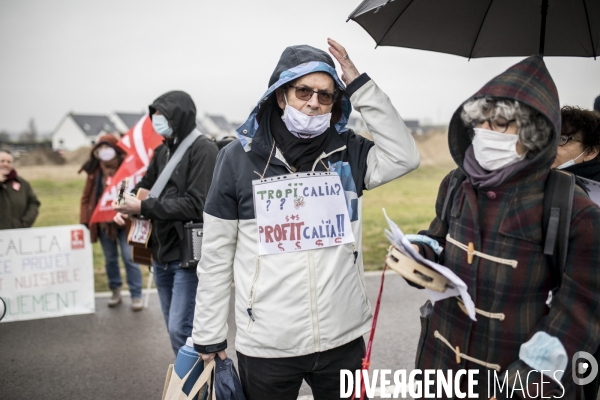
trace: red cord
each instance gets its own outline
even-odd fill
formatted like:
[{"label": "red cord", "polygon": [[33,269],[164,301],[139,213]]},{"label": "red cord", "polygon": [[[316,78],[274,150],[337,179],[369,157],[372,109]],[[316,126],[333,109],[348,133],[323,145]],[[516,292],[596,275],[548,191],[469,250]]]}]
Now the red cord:
[{"label": "red cord", "polygon": [[[370,362],[372,345],[375,333],[377,322],[380,306],[381,298],[384,285],[385,273],[387,267],[384,263],[381,279],[380,287],[377,300],[372,323],[372,328],[370,333],[370,337],[367,346],[365,356],[362,363],[362,370],[368,371],[370,366]],[[360,399],[364,400],[365,393],[366,389],[363,380],[363,374],[361,371],[360,379],[361,395]],[[354,398],[356,398],[356,393],[354,393]]]}]

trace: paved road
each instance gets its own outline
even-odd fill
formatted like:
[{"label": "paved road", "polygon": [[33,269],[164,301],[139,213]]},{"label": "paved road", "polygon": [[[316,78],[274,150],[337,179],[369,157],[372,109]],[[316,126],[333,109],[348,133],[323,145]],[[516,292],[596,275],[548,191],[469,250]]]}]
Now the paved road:
[{"label": "paved road", "polygon": [[[97,296],[95,314],[0,324],[0,400],[37,399],[51,400],[56,399],[116,399],[141,400],[160,399],[168,365],[174,361],[157,296],[154,292],[150,298],[149,308],[136,314],[130,310],[128,296],[120,307],[113,309],[107,308],[107,297]],[[425,292],[410,288],[398,274],[387,273],[378,326],[373,347],[373,356],[371,368],[412,369],[419,330],[419,307],[426,299]],[[368,273],[366,281],[370,300],[374,306],[381,274]],[[300,394],[301,399],[310,399],[310,389],[304,384]],[[229,333],[229,343],[234,343],[235,327]],[[230,351],[229,356],[235,360],[235,351]],[[230,314],[230,326],[234,327],[234,323]]]}]

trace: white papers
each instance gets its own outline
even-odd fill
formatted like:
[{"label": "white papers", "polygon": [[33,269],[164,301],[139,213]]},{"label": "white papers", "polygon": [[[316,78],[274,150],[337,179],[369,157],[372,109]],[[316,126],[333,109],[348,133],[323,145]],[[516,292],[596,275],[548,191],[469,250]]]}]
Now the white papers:
[{"label": "white papers", "polygon": [[456,296],[460,296],[469,315],[472,320],[476,321],[475,307],[470,295],[469,296],[467,285],[456,274],[446,267],[428,260],[415,251],[411,244],[400,229],[387,215],[384,208],[383,210],[384,214],[391,230],[385,230],[386,236],[392,245],[404,254],[420,264],[431,268],[446,277],[452,284],[453,288],[448,287],[445,292],[442,293],[428,289],[426,289],[430,298],[433,302]]}]

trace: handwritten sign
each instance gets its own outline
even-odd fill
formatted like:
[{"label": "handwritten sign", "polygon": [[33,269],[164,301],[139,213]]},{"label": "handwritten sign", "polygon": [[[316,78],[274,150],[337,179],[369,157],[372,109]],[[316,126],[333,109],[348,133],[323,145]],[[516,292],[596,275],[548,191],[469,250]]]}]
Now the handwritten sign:
[{"label": "handwritten sign", "polygon": [[6,314],[2,322],[17,321],[89,313],[95,312],[93,265],[92,251],[89,232],[83,225],[72,225],[41,228],[0,230],[0,296],[6,304]]},{"label": "handwritten sign", "polygon": [[259,255],[273,254],[335,246],[355,242],[350,222],[344,190],[339,177],[336,173],[314,172],[305,172],[253,181],[254,204],[259,240]]}]

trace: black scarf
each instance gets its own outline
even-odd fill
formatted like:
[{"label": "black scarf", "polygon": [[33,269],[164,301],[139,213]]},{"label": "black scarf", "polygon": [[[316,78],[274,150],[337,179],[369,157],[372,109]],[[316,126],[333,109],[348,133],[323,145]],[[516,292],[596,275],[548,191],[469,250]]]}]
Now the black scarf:
[{"label": "black scarf", "polygon": [[593,159],[588,161],[573,165],[563,169],[563,170],[574,174],[574,175],[582,177],[591,180],[595,181],[600,182],[600,163],[597,159]]},{"label": "black scarf", "polygon": [[17,174],[16,170],[14,169],[12,169],[6,177],[5,183],[15,180],[16,180]]},{"label": "black scarf", "polygon": [[281,110],[277,107],[273,105],[267,105],[271,108],[265,109],[266,116],[269,116],[271,134],[289,165],[293,167],[298,171],[311,171],[316,159],[321,155],[328,145],[331,133],[335,133],[335,129],[331,127],[324,133],[311,139],[301,139],[294,136],[287,128],[281,117]]}]

